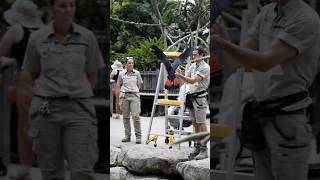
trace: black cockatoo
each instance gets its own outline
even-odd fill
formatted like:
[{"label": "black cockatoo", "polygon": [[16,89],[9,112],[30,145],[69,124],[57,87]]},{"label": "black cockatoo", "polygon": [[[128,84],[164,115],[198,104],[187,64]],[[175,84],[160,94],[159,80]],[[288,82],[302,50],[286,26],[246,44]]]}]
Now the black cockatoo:
[{"label": "black cockatoo", "polygon": [[179,82],[176,78],[175,76],[175,72],[178,67],[191,55],[194,48],[193,47],[189,48],[182,53],[178,58],[177,57],[175,61],[172,65],[167,56],[162,52],[163,51],[156,46],[154,45],[150,47],[152,50],[152,51],[160,60],[165,66],[168,73],[167,79],[168,77],[168,79],[165,84],[165,88],[168,89],[174,89],[179,87]]}]

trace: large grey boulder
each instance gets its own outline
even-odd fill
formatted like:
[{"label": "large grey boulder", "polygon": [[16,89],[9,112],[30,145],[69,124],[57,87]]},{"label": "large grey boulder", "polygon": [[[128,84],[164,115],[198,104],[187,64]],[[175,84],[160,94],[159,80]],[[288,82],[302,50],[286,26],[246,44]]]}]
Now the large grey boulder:
[{"label": "large grey boulder", "polygon": [[178,163],[176,167],[181,176],[186,180],[210,180],[210,162],[209,158],[205,158],[207,159],[199,160],[195,160],[183,162]]},{"label": "large grey boulder", "polygon": [[150,176],[139,176],[131,174],[126,168],[122,167],[113,167],[115,168],[110,168],[110,179],[113,180],[140,180],[170,180],[162,177]]},{"label": "large grey boulder", "polygon": [[176,148],[169,149],[168,146],[160,147],[162,146],[155,147],[148,145],[136,145],[122,149],[122,152],[119,154],[118,159],[121,163],[124,166],[134,173],[143,174],[154,174],[175,175],[179,175],[178,170],[177,172],[176,166],[179,162],[183,162],[188,160],[188,156],[192,150],[191,148],[185,147],[179,150]]}]

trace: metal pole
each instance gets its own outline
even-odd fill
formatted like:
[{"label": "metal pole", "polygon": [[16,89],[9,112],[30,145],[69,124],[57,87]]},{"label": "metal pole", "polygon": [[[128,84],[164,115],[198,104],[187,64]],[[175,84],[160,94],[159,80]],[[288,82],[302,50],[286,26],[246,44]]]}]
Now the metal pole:
[{"label": "metal pole", "polygon": [[146,144],[147,144],[150,134],[153,120],[156,108],[156,106],[159,94],[161,82],[163,75],[164,67],[163,63],[161,63],[160,68],[160,70],[157,83],[156,91],[153,104],[151,115],[151,118],[149,122],[149,126],[146,140]]},{"label": "metal pole", "polygon": [[[186,96],[187,84],[185,81],[181,88],[183,88],[182,95],[180,100],[182,103],[181,107],[180,105],[179,114],[179,140],[181,137],[182,133],[183,119],[185,107]],[[188,70],[189,69],[190,65],[192,62],[192,60],[189,60],[186,66],[185,70]],[[184,73],[186,73],[185,71]],[[180,97],[180,94],[179,95]]]}]

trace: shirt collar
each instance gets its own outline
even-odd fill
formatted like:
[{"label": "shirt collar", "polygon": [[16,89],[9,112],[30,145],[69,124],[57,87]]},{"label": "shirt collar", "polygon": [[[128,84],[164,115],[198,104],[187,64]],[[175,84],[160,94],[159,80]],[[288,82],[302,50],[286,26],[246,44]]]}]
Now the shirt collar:
[{"label": "shirt collar", "polygon": [[274,9],[275,13],[279,16],[284,17],[292,16],[296,11],[296,10],[299,5],[301,0],[289,0],[287,3],[282,6],[280,6],[277,4]]},{"label": "shirt collar", "polygon": [[[134,68],[131,72],[133,75],[135,72]],[[125,74],[129,73],[128,72],[126,68],[125,70]]]},{"label": "shirt collar", "polygon": [[198,61],[195,63],[197,67],[202,64],[203,64],[204,60],[202,59],[203,60]]},{"label": "shirt collar", "polygon": [[[47,31],[46,36],[49,40],[50,39],[54,36],[55,29],[54,31],[53,21],[49,23],[47,27],[48,27]],[[80,35],[80,30],[78,25],[74,23],[72,23],[70,35],[71,36],[77,35],[76,36]]]}]

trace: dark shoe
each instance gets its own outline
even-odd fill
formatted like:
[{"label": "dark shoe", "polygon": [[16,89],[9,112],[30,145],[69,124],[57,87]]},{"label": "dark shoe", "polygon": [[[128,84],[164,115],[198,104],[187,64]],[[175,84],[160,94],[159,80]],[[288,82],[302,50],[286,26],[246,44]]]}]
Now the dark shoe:
[{"label": "dark shoe", "polygon": [[130,136],[126,136],[120,141],[125,142],[130,142]]},{"label": "dark shoe", "polygon": [[191,152],[188,158],[190,160],[194,159],[200,152],[200,149],[201,145],[199,144],[195,144],[195,146],[193,152]]},{"label": "dark shoe", "polygon": [[141,144],[141,137],[136,137],[136,144]]},{"label": "dark shoe", "polygon": [[200,160],[208,158],[208,150],[206,146],[201,146],[200,151],[200,152],[195,158],[196,160]]}]

